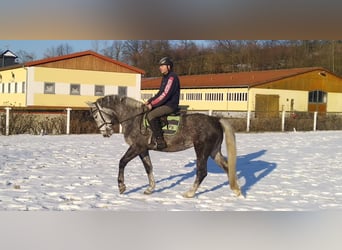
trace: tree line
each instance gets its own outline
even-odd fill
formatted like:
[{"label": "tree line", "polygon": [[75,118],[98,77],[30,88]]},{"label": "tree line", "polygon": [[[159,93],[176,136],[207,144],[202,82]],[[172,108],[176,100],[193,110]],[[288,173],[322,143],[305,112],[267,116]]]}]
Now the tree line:
[{"label": "tree line", "polygon": [[[342,40],[199,40],[115,40],[111,41],[107,40],[105,41],[93,41],[91,50],[102,54],[116,60],[124,62],[142,69],[146,71],[146,77],[154,77],[160,75],[157,65],[160,58],[167,56],[172,58],[175,64],[175,71],[180,75],[185,75],[219,73],[281,69],[303,67],[313,67],[318,66],[326,68],[338,75],[342,75]],[[69,44],[65,43],[56,47],[48,48],[44,54],[45,58],[73,53],[74,49]],[[22,61],[35,59],[34,54],[20,51],[16,53]]]}]

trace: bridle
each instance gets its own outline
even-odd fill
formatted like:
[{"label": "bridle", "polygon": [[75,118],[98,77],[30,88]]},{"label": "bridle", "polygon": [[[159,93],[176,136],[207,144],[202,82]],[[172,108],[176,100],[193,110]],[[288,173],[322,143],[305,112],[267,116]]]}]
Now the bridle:
[{"label": "bridle", "polygon": [[[105,119],[104,115],[111,116],[113,116],[112,115],[104,111],[103,110],[97,102],[95,102],[96,109],[95,110],[91,110],[92,114],[95,114],[93,113],[98,112],[100,117],[102,121],[102,122],[98,127],[98,129],[100,129],[105,126],[109,125],[113,125],[112,120],[109,122]],[[121,124],[134,118],[144,114],[148,112],[148,111],[145,110],[139,113],[129,117],[122,120],[118,120],[119,123]]]},{"label": "bridle", "polygon": [[102,122],[98,127],[98,129],[100,129],[105,126],[109,125],[113,125],[112,124],[111,120],[109,123],[105,118],[104,115],[110,116],[112,115],[102,110],[97,102],[95,102],[96,109],[95,110],[91,110],[93,116],[95,112],[98,112],[100,117],[102,121]]}]

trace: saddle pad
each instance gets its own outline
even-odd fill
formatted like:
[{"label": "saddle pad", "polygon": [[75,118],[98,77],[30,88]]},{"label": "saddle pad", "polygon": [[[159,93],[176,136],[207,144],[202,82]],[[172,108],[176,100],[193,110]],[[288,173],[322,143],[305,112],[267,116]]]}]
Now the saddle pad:
[{"label": "saddle pad", "polygon": [[164,133],[164,135],[171,135],[175,134],[178,130],[180,120],[180,116],[175,116],[171,115],[167,117],[167,124],[162,128]]},{"label": "saddle pad", "polygon": [[[164,135],[171,135],[175,134],[178,130],[179,125],[180,121],[180,116],[178,115],[170,115],[168,116],[167,117],[167,123],[166,125],[162,127],[162,129],[164,133]],[[149,125],[146,116],[144,116],[144,124],[145,128],[149,128]],[[166,118],[161,118],[164,119]]]}]

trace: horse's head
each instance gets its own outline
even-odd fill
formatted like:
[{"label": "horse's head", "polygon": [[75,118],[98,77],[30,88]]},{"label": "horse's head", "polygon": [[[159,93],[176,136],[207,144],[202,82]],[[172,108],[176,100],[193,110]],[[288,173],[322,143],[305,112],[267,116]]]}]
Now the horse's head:
[{"label": "horse's head", "polygon": [[107,137],[111,136],[113,132],[112,128],[112,124],[117,123],[132,122],[135,117],[144,113],[145,105],[141,102],[129,97],[116,95],[109,95],[100,98],[94,103],[86,103],[91,107],[91,112],[96,122],[98,127],[103,135]]},{"label": "horse's head", "polygon": [[113,110],[103,107],[97,102],[91,103],[92,102],[87,102],[88,106],[90,107],[90,111],[96,123],[98,128],[103,136],[105,137],[109,137],[113,134],[113,130],[112,126],[113,124],[113,120],[117,120],[117,119],[114,114]]}]

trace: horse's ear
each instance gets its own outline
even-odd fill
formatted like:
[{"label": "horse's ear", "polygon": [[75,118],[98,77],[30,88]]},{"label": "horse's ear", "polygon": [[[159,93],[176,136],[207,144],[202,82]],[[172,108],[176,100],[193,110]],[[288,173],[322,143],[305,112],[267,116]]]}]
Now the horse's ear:
[{"label": "horse's ear", "polygon": [[88,101],[84,103],[86,103],[89,107],[94,107],[95,105],[95,103]]}]

